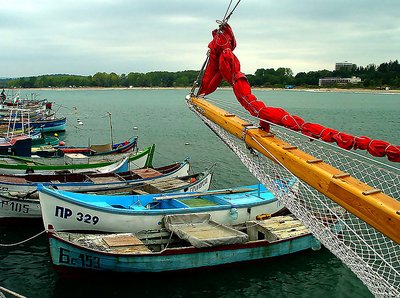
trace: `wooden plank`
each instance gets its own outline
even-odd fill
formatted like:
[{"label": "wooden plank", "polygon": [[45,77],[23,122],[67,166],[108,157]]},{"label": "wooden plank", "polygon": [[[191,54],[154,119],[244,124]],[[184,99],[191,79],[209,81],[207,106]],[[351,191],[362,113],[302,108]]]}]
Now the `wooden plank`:
[{"label": "wooden plank", "polygon": [[284,146],[283,149],[286,150],[291,150],[298,149],[298,147],[296,146]]},{"label": "wooden plank", "polygon": [[332,176],[333,178],[338,179],[346,178],[351,176],[350,174],[346,173],[342,173],[340,174],[336,174]]},{"label": "wooden plank", "polygon": [[121,178],[116,176],[112,175],[114,176],[102,177],[90,177],[90,180],[95,183],[98,184],[112,182],[120,182],[125,180],[119,179]]},{"label": "wooden plank", "polygon": [[105,243],[110,247],[130,246],[141,245],[145,245],[142,241],[132,234],[133,235],[117,235],[105,236],[102,238]]},{"label": "wooden plank", "polygon": [[148,183],[148,184],[161,190],[168,190],[174,188],[184,187],[189,185],[189,183],[179,179],[175,178],[169,178],[167,179],[157,180],[153,182]]},{"label": "wooden plank", "polygon": [[157,177],[158,176],[162,176],[162,172],[161,174],[159,171],[149,168],[145,168],[147,169],[138,169],[133,171],[134,173],[138,175],[142,178],[144,179],[149,178]]},{"label": "wooden plank", "polygon": [[24,178],[16,176],[0,176],[0,180],[1,182],[16,183],[27,183],[27,180]]},{"label": "wooden plank", "polygon": [[259,233],[263,234],[266,240],[271,241],[276,241],[282,239],[286,239],[303,235],[311,233],[298,219],[288,216],[278,216],[262,221],[252,221],[247,224],[249,236],[250,240],[259,240]]},{"label": "wooden plank", "polygon": [[149,193],[143,190],[139,189],[133,189],[132,191],[136,194],[142,195],[149,194]]},{"label": "wooden plank", "polygon": [[369,195],[376,194],[381,192],[381,190],[377,189],[370,189],[372,190],[368,190],[361,192],[365,195]]},{"label": "wooden plank", "polygon": [[312,160],[307,160],[307,163],[312,164],[323,162],[323,160],[321,159],[310,159]]}]

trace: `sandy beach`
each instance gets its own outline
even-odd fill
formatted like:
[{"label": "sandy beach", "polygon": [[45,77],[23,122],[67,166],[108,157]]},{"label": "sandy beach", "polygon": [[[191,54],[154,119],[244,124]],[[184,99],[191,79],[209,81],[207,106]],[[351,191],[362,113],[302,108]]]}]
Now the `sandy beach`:
[{"label": "sandy beach", "polygon": [[[388,94],[400,94],[400,90],[389,90],[375,89],[353,88],[348,89],[336,88],[313,88],[315,89],[297,87],[292,89],[278,88],[265,88],[255,87],[251,90],[265,90],[274,91],[313,92],[326,92],[349,93],[365,93]],[[65,91],[82,90],[186,90],[190,91],[191,87],[57,87],[51,88],[19,88],[15,90],[32,90],[36,91],[53,90]],[[219,87],[219,89],[231,89],[231,87]]]}]

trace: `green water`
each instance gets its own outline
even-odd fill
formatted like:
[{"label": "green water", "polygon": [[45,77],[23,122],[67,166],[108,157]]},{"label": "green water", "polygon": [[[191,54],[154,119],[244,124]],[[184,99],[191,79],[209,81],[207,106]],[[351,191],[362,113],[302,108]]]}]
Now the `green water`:
[{"label": "green water", "polygon": [[[140,275],[117,276],[113,275],[68,281],[59,279],[52,270],[45,235],[22,245],[9,248],[0,247],[0,285],[30,297],[198,297],[202,296],[219,297],[371,297],[370,293],[354,274],[326,249],[315,252],[307,252],[262,262],[180,274]],[[156,143],[155,165],[162,165],[190,157],[194,170],[199,172],[216,161],[217,165],[212,188],[236,187],[257,182],[234,155],[184,104],[185,90],[106,90],[96,91],[74,90],[59,91],[47,90],[39,92],[41,98],[46,98],[61,105],[59,112],[67,116],[67,131],[61,135],[66,144],[75,145],[97,144],[109,142],[110,138],[109,119],[105,112],[112,112],[113,136],[116,142],[138,134],[140,148]],[[293,114],[297,114],[310,122],[316,122],[350,133],[368,136],[398,144],[400,121],[400,95],[337,93],[322,93],[283,91],[255,91],[255,95],[270,105],[283,107]],[[40,225],[21,224],[9,226],[0,226],[0,243],[14,243],[32,236],[44,229]],[[222,90],[212,96],[234,101],[231,91]],[[77,125],[77,117],[85,124]],[[77,115],[72,107],[77,107]]]}]

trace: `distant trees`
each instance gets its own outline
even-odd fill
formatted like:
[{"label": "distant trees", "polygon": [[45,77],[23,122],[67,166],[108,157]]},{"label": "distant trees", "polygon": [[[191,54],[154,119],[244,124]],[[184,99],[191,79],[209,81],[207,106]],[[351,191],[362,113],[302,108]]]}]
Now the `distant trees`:
[{"label": "distant trees", "polygon": [[276,70],[272,68],[267,69],[261,68],[262,69],[257,69],[254,75],[248,75],[248,79],[251,85],[259,87],[280,87],[283,85],[289,85],[295,82],[291,68],[285,68],[281,67]]},{"label": "distant trees", "polygon": [[306,86],[316,87],[320,78],[329,77],[348,77],[357,76],[362,79],[362,87],[371,88],[383,87],[400,88],[400,66],[398,60],[397,60],[386,63],[382,63],[378,67],[373,64],[371,64],[365,67],[357,67],[355,66],[351,69],[342,69],[335,71],[323,70],[306,72],[299,72],[293,78],[293,73],[290,68],[279,68],[276,70],[272,68],[268,69],[257,69],[254,75],[249,75],[248,78],[251,85],[258,87],[283,87],[286,85]]},{"label": "distant trees", "polygon": [[[5,86],[11,87],[34,88],[61,87],[161,87],[190,87],[197,77],[198,71],[191,70],[177,72],[157,71],[145,73],[132,72],[119,75],[113,72],[109,73],[103,72],[99,72],[91,76],[68,75],[64,74],[54,75],[46,75],[34,77],[25,77],[0,81]],[[299,72],[294,76],[293,71],[289,68],[281,67],[275,70],[274,68],[261,68],[256,70],[254,74],[247,75],[250,84],[255,87],[268,87],[281,88],[287,85],[292,85],[308,87],[316,87],[320,78],[329,77],[346,77],[357,76],[362,79],[362,87],[371,88],[383,87],[400,88],[400,66],[398,60],[383,63],[378,66],[372,64],[365,66],[353,67],[353,69],[341,69],[337,71],[324,70],[305,72]],[[221,86],[227,86],[227,82],[223,82]]]},{"label": "distant trees", "polygon": [[190,70],[185,71],[173,72],[162,71],[158,71],[146,73],[142,73],[132,72],[128,74],[123,74],[119,75],[115,73],[98,72],[92,76],[64,75],[63,74],[55,75],[46,75],[34,77],[26,77],[7,80],[8,87],[35,88],[60,87],[145,87],[188,87],[192,85],[197,76],[198,71]]}]

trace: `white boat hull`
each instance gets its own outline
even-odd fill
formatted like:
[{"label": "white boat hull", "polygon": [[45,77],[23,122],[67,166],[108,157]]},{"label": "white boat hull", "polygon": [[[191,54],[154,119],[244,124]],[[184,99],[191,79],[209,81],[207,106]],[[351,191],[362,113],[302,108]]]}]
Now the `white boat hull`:
[{"label": "white boat hull", "polygon": [[40,198],[44,225],[46,229],[52,228],[60,231],[65,230],[76,231],[80,230],[87,231],[118,232],[129,232],[134,233],[144,230],[159,229],[162,225],[162,220],[165,215],[170,214],[197,213],[201,213],[205,212],[210,213],[213,220],[222,224],[233,225],[243,223],[250,220],[255,220],[257,215],[264,214],[273,214],[280,211],[285,207],[276,199],[271,200],[263,204],[250,207],[246,206],[242,208],[235,207],[216,210],[207,210],[207,208],[195,208],[197,211],[192,208],[180,209],[158,210],[155,212],[149,212],[144,206],[142,212],[129,213],[122,210],[111,213],[92,206],[74,204],[43,192],[40,192]]},{"label": "white boat hull", "polygon": [[[41,207],[39,199],[13,198],[6,198],[0,195],[0,219],[6,219],[41,218],[42,216]],[[207,191],[210,187],[212,177],[211,173],[203,179],[191,185],[187,188],[179,190],[174,190],[174,192],[193,192],[198,191],[202,192]],[[173,173],[173,175],[165,176],[158,180],[173,177],[182,177],[188,175],[188,172],[190,165],[188,162],[184,167]],[[61,186],[57,189],[67,190],[71,190],[71,186]],[[92,187],[95,188],[99,189],[99,184]],[[83,189],[86,191],[91,191],[87,187]],[[142,183],[144,181],[139,181],[135,183],[138,183]],[[76,187],[72,190],[77,191]],[[32,191],[36,190],[35,186]],[[30,186],[26,188],[30,190]],[[157,182],[157,179],[153,180]],[[131,184],[133,187],[134,183]]]},{"label": "white boat hull", "polygon": [[40,204],[37,199],[27,199],[23,200],[17,199],[8,199],[0,196],[0,219],[32,219],[36,218],[37,219],[41,218],[41,211]]}]

